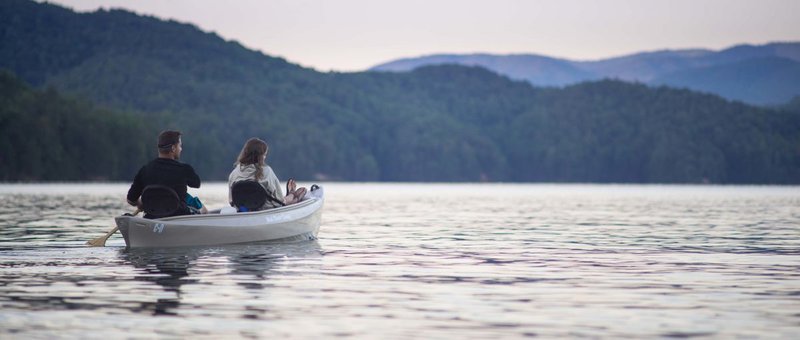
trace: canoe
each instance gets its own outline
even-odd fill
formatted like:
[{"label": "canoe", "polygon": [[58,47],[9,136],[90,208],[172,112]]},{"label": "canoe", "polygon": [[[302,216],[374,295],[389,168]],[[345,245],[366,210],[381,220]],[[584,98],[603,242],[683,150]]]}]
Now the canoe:
[{"label": "canoe", "polygon": [[225,214],[217,210],[208,214],[179,216],[156,219],[148,219],[132,216],[115,217],[116,224],[123,235],[127,248],[200,246],[234,244],[284,240],[315,240],[319,230],[324,199],[324,193],[321,187],[308,193],[303,201],[287,206],[254,212],[237,212]]}]

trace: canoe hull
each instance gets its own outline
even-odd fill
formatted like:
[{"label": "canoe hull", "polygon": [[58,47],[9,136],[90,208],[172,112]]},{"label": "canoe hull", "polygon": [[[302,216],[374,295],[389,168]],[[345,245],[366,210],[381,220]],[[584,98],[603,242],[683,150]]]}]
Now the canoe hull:
[{"label": "canoe hull", "polygon": [[160,219],[147,219],[130,216],[116,216],[115,220],[129,248],[199,246],[247,243],[289,239],[316,239],[320,227],[323,202],[322,197],[315,197],[305,201],[289,206],[264,211],[243,213],[179,216]]}]

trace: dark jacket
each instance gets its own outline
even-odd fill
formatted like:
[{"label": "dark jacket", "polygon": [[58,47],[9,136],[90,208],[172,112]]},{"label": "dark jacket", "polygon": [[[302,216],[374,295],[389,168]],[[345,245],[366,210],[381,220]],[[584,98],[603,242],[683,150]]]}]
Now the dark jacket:
[{"label": "dark jacket", "polygon": [[199,188],[201,183],[199,177],[191,166],[171,159],[161,158],[157,158],[142,167],[136,175],[127,195],[128,202],[136,202],[141,195],[145,187],[152,185],[163,185],[171,188],[176,192],[181,203],[181,214],[188,214],[189,212],[185,202],[185,198],[187,194],[187,186],[195,188]]}]

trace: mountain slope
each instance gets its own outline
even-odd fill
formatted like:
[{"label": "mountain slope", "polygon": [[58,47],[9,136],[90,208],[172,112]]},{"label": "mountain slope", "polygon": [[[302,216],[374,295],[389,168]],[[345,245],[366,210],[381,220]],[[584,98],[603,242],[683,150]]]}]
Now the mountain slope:
[{"label": "mountain slope", "polygon": [[136,141],[139,136],[155,134],[154,129],[139,118],[128,114],[99,108],[86,102],[65,97],[52,89],[41,91],[34,90],[7,72],[0,71],[0,181],[19,180],[118,180],[131,178],[141,164],[150,157],[146,147]]},{"label": "mountain slope", "polygon": [[540,86],[561,86],[600,78],[594,74],[575,66],[572,63],[554,58],[534,55],[511,55],[499,56],[487,54],[471,54],[469,55],[435,55],[424,57],[402,59],[373,67],[372,71],[390,71],[397,72],[408,71],[421,66],[430,65],[453,64],[484,67],[517,80],[525,80]]},{"label": "mountain slope", "polygon": [[[2,66],[39,86],[47,86],[112,107],[135,111],[139,120],[161,129],[176,128],[184,131],[184,160],[195,166],[203,179],[225,179],[243,142],[254,135],[266,139],[271,145],[268,160],[280,178],[409,181],[526,181],[800,183],[800,158],[796,146],[800,141],[800,114],[793,112],[757,108],[694,92],[609,81],[592,82],[560,89],[542,89],[498,75],[484,68],[449,65],[422,67],[409,72],[320,73],[259,53],[187,25],[113,10],[78,15],[49,4],[10,0],[2,3],[3,16],[15,19],[0,22],[0,54],[14,60],[1,59]],[[154,153],[154,133],[134,137],[132,143]],[[1,147],[30,147],[25,140],[6,144]],[[42,15],[55,15],[43,21]]]},{"label": "mountain slope", "polygon": [[[181,69],[199,60],[184,60],[190,58],[207,59],[199,55],[223,57],[233,64],[260,65],[275,69],[301,69],[283,59],[270,57],[244,48],[235,43],[226,42],[213,33],[205,33],[191,25],[141,16],[121,10],[99,11],[92,13],[79,13],[57,6],[22,0],[10,0],[0,3],[0,17],[4,18],[2,36],[3,47],[0,51],[0,67],[12,69],[23,79],[36,86],[63,71],[72,69],[99,55],[112,55],[145,54],[158,57],[168,62],[167,66]],[[236,74],[242,78],[248,74]]]},{"label": "mountain slope", "polygon": [[[593,61],[575,61],[536,55],[459,55],[455,54],[426,56],[415,58],[407,58],[378,65],[370,69],[374,71],[407,71],[419,66],[445,63],[481,66],[515,79],[522,79],[539,86],[560,86],[574,84],[582,81],[609,78],[648,83],[653,85],[668,84],[717,94],[727,98],[760,105],[781,103],[791,96],[800,94],[796,89],[800,83],[800,78],[793,73],[785,74],[775,73],[775,69],[786,68],[785,59],[800,63],[800,43],[773,43],[759,46],[741,45],[719,51],[701,50],[670,50],[641,53]],[[678,76],[682,74],[704,73],[713,68],[714,77],[710,79],[698,77]],[[761,60],[751,63],[748,73],[744,74],[737,69],[737,65],[750,60]],[[729,89],[733,87],[743,89],[751,87],[747,92]],[[758,86],[751,86],[752,79],[758,79]],[[508,66],[512,58],[514,67]],[[793,92],[786,94],[789,88]]]},{"label": "mountain slope", "polygon": [[[800,63],[786,58],[767,57],[763,58],[756,58],[727,64],[683,70],[661,76],[651,82],[676,87],[684,87],[707,92],[719,94],[727,98],[737,98],[745,102],[763,105],[773,105],[787,102],[800,93]],[[769,89],[768,93],[763,89]]]},{"label": "mountain slope", "polygon": [[647,82],[662,74],[688,68],[707,65],[705,58],[713,52],[706,50],[678,50],[674,51],[666,50],[667,51],[647,52],[595,61],[585,61],[571,62],[577,67],[592,73],[597,77],[614,78],[629,81]]}]

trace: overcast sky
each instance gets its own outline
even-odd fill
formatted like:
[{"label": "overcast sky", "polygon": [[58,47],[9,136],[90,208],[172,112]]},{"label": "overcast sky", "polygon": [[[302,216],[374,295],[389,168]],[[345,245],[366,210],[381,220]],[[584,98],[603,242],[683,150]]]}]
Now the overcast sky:
[{"label": "overcast sky", "polygon": [[206,0],[56,0],[51,1],[79,11],[93,11],[99,8],[123,8],[142,14],[191,23],[206,31],[213,31],[226,39],[235,40],[248,47],[318,70],[358,71],[392,59],[438,53],[533,53],[579,60],[596,59],[642,51],[684,48],[704,48],[719,49],[742,43],[759,44],[775,41],[800,41],[800,0],[492,0],[482,1],[460,0],[279,0],[238,0],[228,1]]}]

